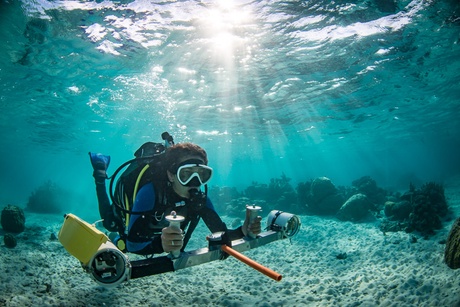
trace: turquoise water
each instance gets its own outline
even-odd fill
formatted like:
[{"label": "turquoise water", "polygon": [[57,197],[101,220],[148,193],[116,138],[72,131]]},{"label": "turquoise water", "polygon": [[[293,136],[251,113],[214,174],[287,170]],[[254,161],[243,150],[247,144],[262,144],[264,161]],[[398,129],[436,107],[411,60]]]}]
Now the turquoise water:
[{"label": "turquoise water", "polygon": [[208,150],[210,164],[216,171],[211,184],[233,186],[242,189],[254,181],[265,183],[284,174],[295,183],[326,175],[337,185],[350,185],[353,180],[369,174],[382,187],[407,189],[409,182],[442,181],[459,173],[460,85],[460,6],[458,1],[353,1],[163,1],[156,3],[145,1],[0,1],[0,107],[1,172],[0,203],[25,204],[31,192],[49,179],[72,191],[72,202],[96,212],[92,173],[87,151],[98,151],[112,156],[111,171],[131,157],[134,150],[146,141],[160,141],[162,131],[169,131],[177,142],[192,141]]}]

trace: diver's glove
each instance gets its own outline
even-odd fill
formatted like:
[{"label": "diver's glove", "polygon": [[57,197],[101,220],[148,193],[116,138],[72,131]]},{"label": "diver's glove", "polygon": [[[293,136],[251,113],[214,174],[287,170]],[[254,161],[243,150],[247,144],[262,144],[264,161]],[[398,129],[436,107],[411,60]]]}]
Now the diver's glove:
[{"label": "diver's glove", "polygon": [[94,171],[93,172],[93,176],[95,179],[97,184],[98,183],[104,183],[105,179],[109,178],[108,177],[106,171],[110,163],[110,156],[103,155],[99,153],[93,153],[89,152],[90,160]]}]

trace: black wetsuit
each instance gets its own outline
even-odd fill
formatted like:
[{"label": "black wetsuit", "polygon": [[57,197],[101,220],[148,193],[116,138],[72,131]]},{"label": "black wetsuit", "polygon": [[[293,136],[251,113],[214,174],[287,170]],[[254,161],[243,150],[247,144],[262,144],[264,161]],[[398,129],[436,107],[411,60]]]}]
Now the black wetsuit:
[{"label": "black wetsuit", "polygon": [[[204,221],[211,233],[222,231],[226,231],[228,240],[232,240],[244,237],[241,227],[229,231],[215,210],[211,201],[207,196],[204,204],[194,204],[188,199],[180,197],[173,191],[171,187],[166,187],[162,193],[157,193],[153,183],[147,183],[139,191],[136,196],[132,210],[134,212],[145,212],[145,214],[132,214],[130,217],[127,231],[126,246],[126,251],[143,255],[164,253],[161,242],[161,230],[170,224],[164,217],[168,215],[173,211],[185,218],[185,221],[181,223],[181,229],[186,233],[182,249],[183,251],[195,227],[200,218]],[[102,218],[109,219],[110,211],[106,208],[111,206],[106,191],[97,184],[97,192],[99,203],[99,208]]]}]

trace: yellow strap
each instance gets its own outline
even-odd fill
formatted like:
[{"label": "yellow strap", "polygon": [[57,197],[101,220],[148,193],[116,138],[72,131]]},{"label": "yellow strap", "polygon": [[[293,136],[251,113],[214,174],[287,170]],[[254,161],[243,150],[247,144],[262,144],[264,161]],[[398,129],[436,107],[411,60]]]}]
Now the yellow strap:
[{"label": "yellow strap", "polygon": [[[149,164],[146,164],[141,171],[138,176],[136,181],[133,193],[133,198],[132,200],[134,206],[135,199],[138,191],[140,181],[143,175],[149,167]],[[130,214],[126,213],[126,227],[128,227],[129,223],[129,215]],[[125,195],[125,206],[129,206],[129,204],[126,193]],[[127,208],[126,208],[129,212],[130,208],[129,207]]]},{"label": "yellow strap", "polygon": [[125,206],[128,208],[125,208],[128,212],[126,213],[126,217],[125,222],[127,228],[129,224],[129,215],[128,211],[129,213],[130,208],[129,207],[128,197],[125,193]]},{"label": "yellow strap", "polygon": [[141,171],[136,181],[134,190],[133,195],[133,204],[134,204],[137,193],[139,186],[140,181],[142,177],[145,172],[149,167],[149,163],[148,165],[147,163]]}]

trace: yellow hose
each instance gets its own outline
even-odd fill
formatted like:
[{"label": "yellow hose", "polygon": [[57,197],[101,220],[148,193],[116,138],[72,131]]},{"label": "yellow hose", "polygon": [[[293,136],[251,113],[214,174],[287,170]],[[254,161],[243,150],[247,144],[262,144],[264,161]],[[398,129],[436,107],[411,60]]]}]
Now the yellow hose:
[{"label": "yellow hose", "polygon": [[[146,164],[141,171],[138,176],[136,181],[133,193],[133,198],[132,200],[134,206],[135,199],[138,191],[140,181],[142,177],[145,172],[149,167],[149,164]],[[129,213],[126,213],[126,227],[128,227],[129,223]],[[129,204],[126,193],[125,195],[125,206],[129,206]],[[124,208],[128,211],[131,209],[128,207],[129,208]]]},{"label": "yellow hose", "polygon": [[130,209],[129,206],[128,197],[125,193],[125,206],[127,206],[127,208],[125,208],[128,212],[126,213],[126,217],[125,222],[127,228],[129,224],[129,213],[128,213]]},{"label": "yellow hose", "polygon": [[147,163],[141,171],[136,181],[133,194],[133,205],[136,197],[139,186],[140,181],[142,177],[145,172],[149,167],[149,163],[148,165]]}]

